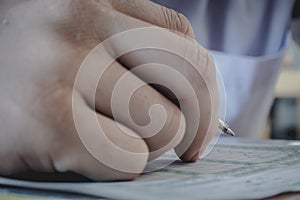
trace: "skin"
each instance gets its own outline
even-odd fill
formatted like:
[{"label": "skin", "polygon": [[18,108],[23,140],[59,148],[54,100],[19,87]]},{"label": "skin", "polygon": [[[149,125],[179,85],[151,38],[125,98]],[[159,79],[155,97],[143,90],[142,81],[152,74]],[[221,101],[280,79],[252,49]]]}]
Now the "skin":
[{"label": "skin", "polygon": [[[101,79],[97,88],[95,99],[95,105],[91,106],[93,99],[89,93],[91,85],[89,79],[84,84],[74,88],[74,81],[80,65],[93,48],[106,39],[115,34],[132,28],[147,27],[159,27],[175,31],[190,40],[194,38],[192,27],[184,16],[174,11],[145,0],[132,0],[128,1],[116,0],[45,0],[11,1],[5,0],[0,2],[0,12],[7,20],[0,25],[0,125],[1,129],[0,138],[0,159],[5,161],[0,166],[0,175],[10,175],[20,172],[29,171],[52,172],[65,172],[70,171],[78,173],[94,180],[131,180],[138,176],[143,170],[148,161],[159,156],[167,150],[174,148],[179,156],[183,161],[192,162],[196,160],[215,133],[217,126],[218,98],[214,64],[204,49],[198,49],[199,53],[195,58],[211,88],[206,88],[201,78],[193,75],[193,71],[185,65],[181,66],[197,90],[197,96],[202,113],[197,134],[187,149],[181,150],[189,137],[189,121],[193,121],[188,115],[194,108],[183,112],[169,100],[175,97],[163,87],[145,85],[135,92],[130,102],[132,119],[141,126],[149,124],[148,111],[152,105],[157,104],[164,106],[167,115],[166,124],[158,134],[149,138],[141,138],[147,134],[133,125],[125,118],[117,117],[117,121],[127,128],[130,135],[116,125],[110,103],[113,89],[120,77],[139,64],[140,58],[151,61],[151,56],[147,57],[143,52],[124,56],[112,63]],[[132,165],[135,173],[115,170],[96,160],[85,147],[79,137],[74,122],[72,110],[72,94],[74,104],[80,113],[79,122],[89,136],[95,134],[99,131],[91,122],[95,115],[105,131],[107,137],[115,144],[125,150],[142,154],[138,157],[123,157],[119,154],[114,152],[103,144],[96,147],[96,151],[105,152],[111,159]],[[130,73],[129,82],[136,83],[151,78],[151,74],[140,74],[138,77]],[[183,117],[187,122],[180,134],[175,135]],[[175,85],[179,90],[184,90],[175,81],[171,79],[166,81]],[[165,150],[152,156],[152,152],[165,146]],[[108,52],[97,59],[101,60],[111,56]],[[112,47],[116,50],[120,47],[116,44]],[[193,45],[187,50],[194,51]],[[188,108],[188,96],[185,101]]]}]

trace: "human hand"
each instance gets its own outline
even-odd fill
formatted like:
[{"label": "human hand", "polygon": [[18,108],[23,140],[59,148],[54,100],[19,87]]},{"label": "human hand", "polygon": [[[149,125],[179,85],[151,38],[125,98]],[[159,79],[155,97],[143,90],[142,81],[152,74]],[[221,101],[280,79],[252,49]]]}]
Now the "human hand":
[{"label": "human hand", "polygon": [[[28,170],[50,172],[57,171],[61,172],[72,171],[96,180],[126,180],[135,178],[144,168],[148,160],[154,158],[175,147],[178,154],[184,161],[194,161],[202,153],[217,127],[218,98],[215,77],[215,69],[212,61],[205,50],[188,48],[194,56],[194,61],[204,73],[205,78],[195,75],[195,71],[187,64],[180,66],[194,87],[202,115],[201,120],[195,121],[189,113],[193,113],[195,109],[189,102],[189,96],[181,99],[186,108],[184,115],[186,119],[186,127],[181,110],[168,99],[174,98],[169,91],[161,87],[145,85],[134,92],[129,105],[132,118],[138,124],[145,127],[149,122],[148,111],[153,104],[163,105],[166,115],[165,125],[155,136],[146,138],[149,133],[132,124],[126,117],[115,116],[111,104],[113,91],[119,79],[131,69],[138,65],[156,59],[160,62],[169,63],[164,57],[157,58],[157,53],[138,52],[125,55],[112,63],[102,76],[93,99],[92,90],[92,78],[87,78],[83,85],[74,84],[80,65],[95,46],[113,35],[134,28],[157,26],[179,32],[188,38],[193,38],[192,28],[187,20],[181,15],[173,11],[148,1],[134,0],[127,1],[117,0],[57,0],[51,1],[39,0],[37,1],[25,1],[2,12],[7,21],[1,25],[0,34],[0,90],[1,94],[0,115],[1,132],[0,137],[0,159],[6,161],[0,165],[0,174],[6,175]],[[83,128],[84,135],[104,138],[92,122],[96,115],[98,121],[110,141],[125,150],[136,154],[124,155],[103,142],[95,147],[95,152],[103,152],[110,159],[132,168],[129,172],[114,169],[97,160],[82,142],[74,120],[74,106],[79,113],[76,123]],[[138,84],[160,74],[141,74],[137,77],[133,74],[129,75],[130,84]],[[175,80],[169,79],[167,83],[181,91],[185,89]],[[108,51],[97,58],[99,62],[112,58],[111,51]],[[119,44],[112,44],[112,48],[115,52],[124,47]],[[197,123],[196,135],[191,134],[194,130],[189,123]],[[126,132],[116,124],[115,120],[127,127]],[[170,38],[174,37],[174,45],[178,42],[174,34],[170,32]],[[121,114],[123,106],[118,108]],[[209,82],[206,86],[205,81]]]}]

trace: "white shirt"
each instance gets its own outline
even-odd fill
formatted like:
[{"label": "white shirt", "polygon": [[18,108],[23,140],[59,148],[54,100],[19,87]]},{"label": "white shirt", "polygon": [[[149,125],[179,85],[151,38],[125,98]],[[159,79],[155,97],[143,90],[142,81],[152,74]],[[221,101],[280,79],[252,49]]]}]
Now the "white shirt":
[{"label": "white shirt", "polygon": [[292,9],[295,0],[191,0],[187,1],[179,0],[155,0],[155,1],[180,12],[186,15],[190,20],[193,26],[196,37],[200,44],[210,50],[223,80],[225,88],[226,100],[225,104],[221,105],[223,112],[226,108],[226,120],[239,136],[252,137],[258,137],[263,130],[272,101],[274,88],[283,56],[286,43]]}]

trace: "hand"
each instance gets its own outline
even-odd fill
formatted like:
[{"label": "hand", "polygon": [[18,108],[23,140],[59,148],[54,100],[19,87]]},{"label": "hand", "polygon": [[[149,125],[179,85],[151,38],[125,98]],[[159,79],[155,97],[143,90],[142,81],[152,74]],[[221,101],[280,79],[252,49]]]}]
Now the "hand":
[{"label": "hand", "polygon": [[[26,1],[10,6],[9,0],[1,2],[7,4],[7,9],[0,11],[6,21],[0,25],[0,112],[0,159],[4,161],[0,166],[0,174],[8,175],[29,170],[34,171],[52,172],[56,171],[63,172],[70,171],[78,173],[95,180],[129,180],[134,178],[142,172],[148,161],[175,147],[178,154],[183,161],[195,161],[202,152],[216,130],[218,107],[218,99],[215,75],[215,69],[212,61],[204,49],[199,48],[195,58],[209,83],[211,88],[206,87],[201,77],[194,75],[194,71],[189,68],[187,64],[181,66],[192,81],[203,114],[200,121],[194,122],[189,113],[195,109],[189,105],[189,96],[182,100],[188,109],[183,113],[186,119],[186,130],[183,115],[179,108],[170,101],[173,96],[169,91],[161,87],[145,85],[136,91],[130,101],[130,113],[137,125],[146,126],[149,122],[148,111],[152,105],[157,104],[162,105],[166,112],[166,121],[159,133],[152,137],[144,138],[148,133],[134,125],[125,117],[113,115],[111,103],[113,90],[118,80],[131,69],[140,64],[151,60],[156,53],[148,55],[143,52],[132,53],[114,61],[104,73],[96,89],[95,100],[91,94],[93,79],[87,78],[84,84],[74,86],[74,81],[80,66],[86,56],[101,42],[113,35],[133,28],[157,26],[178,32],[190,39],[194,37],[191,26],[184,16],[146,0],[132,0],[128,1],[116,0],[39,0],[35,1]],[[83,144],[76,128],[72,106],[80,113],[76,123],[83,127],[85,135],[99,137],[101,144],[95,146],[97,152],[108,159],[121,163],[132,168],[132,172],[120,171],[108,166],[96,159]],[[92,122],[95,115],[105,134],[114,144],[129,152],[135,153],[139,156],[129,154],[125,157],[119,152],[115,151],[100,139],[98,128]],[[151,79],[153,74],[142,74],[138,77],[129,71],[129,81],[133,84],[139,84],[142,80]],[[190,141],[190,122],[199,125],[196,136]],[[113,56],[108,50],[98,58],[100,62]],[[185,90],[174,80],[167,80],[179,90]],[[121,44],[112,44],[112,48],[117,51],[121,48]],[[117,121],[127,128],[125,132],[114,122]],[[151,152],[167,147],[153,154]],[[189,48],[192,53],[196,50]],[[121,106],[116,109],[123,110]]]}]

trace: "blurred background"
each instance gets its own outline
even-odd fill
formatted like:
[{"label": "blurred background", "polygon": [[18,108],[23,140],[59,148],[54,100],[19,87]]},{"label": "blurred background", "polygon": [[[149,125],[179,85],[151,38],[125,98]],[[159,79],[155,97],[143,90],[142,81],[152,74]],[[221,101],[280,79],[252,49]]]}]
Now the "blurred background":
[{"label": "blurred background", "polygon": [[261,137],[264,139],[272,138],[273,139],[300,139],[300,47],[291,39],[289,39],[288,47],[286,53],[281,69],[280,75],[276,85],[274,101],[270,112],[269,119],[264,132],[263,132]]}]

